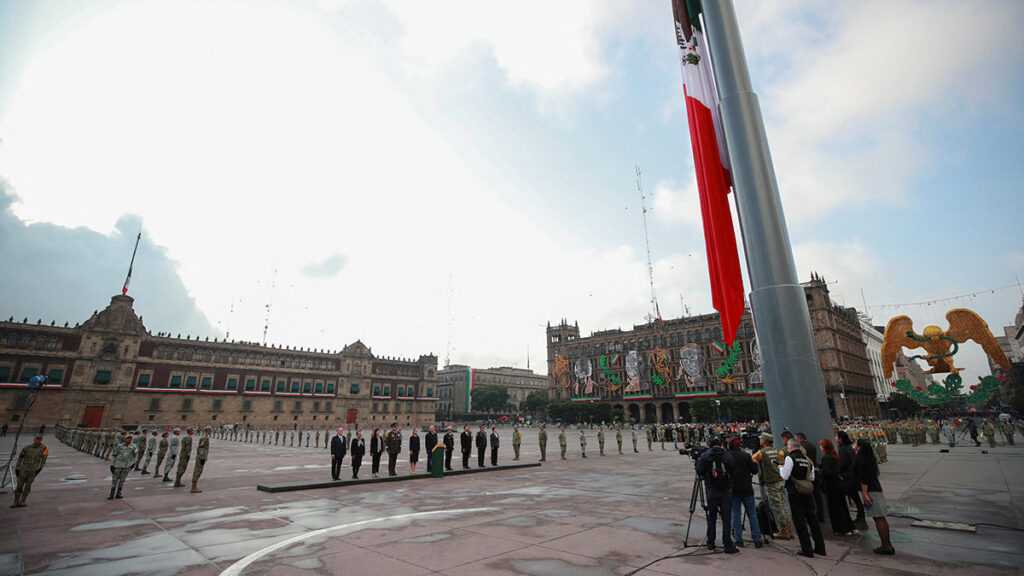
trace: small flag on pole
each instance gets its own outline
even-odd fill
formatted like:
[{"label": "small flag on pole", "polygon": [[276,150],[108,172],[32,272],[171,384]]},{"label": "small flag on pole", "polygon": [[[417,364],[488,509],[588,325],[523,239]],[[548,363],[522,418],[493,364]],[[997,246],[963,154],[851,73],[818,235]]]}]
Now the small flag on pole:
[{"label": "small flag on pole", "polygon": [[134,261],[137,251],[139,243],[141,239],[141,228],[137,238],[130,264],[127,276],[122,289],[122,295],[126,295],[128,291],[132,275]]}]

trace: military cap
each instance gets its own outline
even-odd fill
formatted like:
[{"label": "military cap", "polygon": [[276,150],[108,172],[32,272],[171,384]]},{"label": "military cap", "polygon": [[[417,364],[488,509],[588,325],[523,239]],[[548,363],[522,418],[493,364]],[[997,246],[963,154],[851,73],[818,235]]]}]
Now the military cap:
[{"label": "military cap", "polygon": [[760,434],[760,439],[769,443],[773,443],[774,439],[772,435],[768,433],[764,433]]}]

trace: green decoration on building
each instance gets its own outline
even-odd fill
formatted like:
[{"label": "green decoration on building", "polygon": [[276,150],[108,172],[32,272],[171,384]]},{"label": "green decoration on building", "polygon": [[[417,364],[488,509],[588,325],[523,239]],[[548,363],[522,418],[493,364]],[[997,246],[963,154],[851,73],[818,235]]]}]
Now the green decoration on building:
[{"label": "green decoration on building", "polygon": [[986,402],[998,388],[1001,380],[994,376],[979,377],[979,384],[970,387],[971,392],[967,394],[962,393],[962,378],[957,374],[949,374],[941,384],[937,383],[930,384],[925,391],[921,386],[913,386],[909,380],[898,380],[892,385],[900,392],[921,404],[932,405],[953,401],[963,401],[970,404],[976,404]]}]

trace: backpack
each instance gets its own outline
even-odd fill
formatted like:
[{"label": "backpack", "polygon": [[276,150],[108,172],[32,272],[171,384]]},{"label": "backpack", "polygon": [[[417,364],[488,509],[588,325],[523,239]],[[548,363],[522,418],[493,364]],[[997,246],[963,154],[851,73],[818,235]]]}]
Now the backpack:
[{"label": "backpack", "polygon": [[724,464],[723,454],[714,454],[709,457],[708,461],[711,467],[706,474],[706,479],[710,487],[714,488],[719,492],[725,492],[731,490],[732,484],[730,475]]}]

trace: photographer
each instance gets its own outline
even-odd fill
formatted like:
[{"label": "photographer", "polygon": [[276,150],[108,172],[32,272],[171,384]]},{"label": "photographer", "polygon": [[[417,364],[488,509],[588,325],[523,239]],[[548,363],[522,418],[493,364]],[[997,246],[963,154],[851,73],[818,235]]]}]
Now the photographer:
[{"label": "photographer", "polygon": [[745,513],[750,526],[751,537],[756,548],[763,548],[762,537],[756,515],[754,499],[754,492],[751,479],[758,471],[758,465],[754,463],[750,455],[742,450],[742,442],[740,438],[733,438],[725,455],[726,462],[731,462],[733,467],[731,504],[732,512],[731,519],[734,545],[743,547],[743,514]]},{"label": "photographer", "polygon": [[696,474],[704,480],[707,497],[707,533],[706,542],[708,550],[715,550],[715,532],[717,516],[721,515],[723,528],[722,537],[725,554],[731,554],[739,552],[732,540],[731,527],[731,502],[732,478],[735,474],[732,461],[726,459],[721,439],[714,436],[709,442],[710,448],[703,453],[696,464]]},{"label": "photographer", "polygon": [[773,436],[769,433],[763,433],[760,439],[761,449],[751,458],[760,465],[762,476],[762,481],[779,531],[773,535],[775,539],[788,540],[793,538],[792,525],[786,499],[784,481],[781,476],[778,469],[784,454],[773,448]]}]

